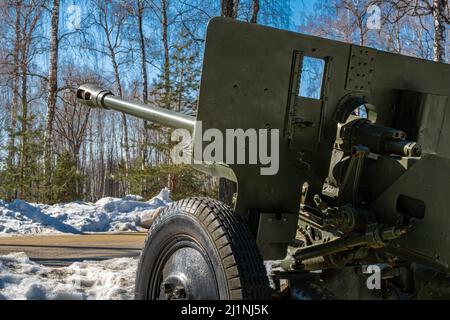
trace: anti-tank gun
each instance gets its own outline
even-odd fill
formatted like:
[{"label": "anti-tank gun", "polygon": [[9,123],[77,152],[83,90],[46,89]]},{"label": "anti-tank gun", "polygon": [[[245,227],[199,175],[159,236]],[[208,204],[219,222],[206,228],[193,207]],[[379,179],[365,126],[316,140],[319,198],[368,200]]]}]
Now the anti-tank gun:
[{"label": "anti-tank gun", "polygon": [[[215,200],[196,198],[179,201],[165,209],[151,230],[141,257],[136,286],[136,298],[194,299],[199,298],[261,298],[269,295],[263,260],[284,259],[279,270],[274,273],[274,280],[286,278],[290,284],[292,298],[296,297],[296,289],[309,281],[319,281],[337,297],[363,297],[384,296],[386,292],[367,289],[363,276],[345,273],[345,269],[375,265],[382,269],[382,280],[396,283],[398,291],[410,294],[418,265],[448,275],[450,256],[450,220],[447,216],[447,195],[450,190],[450,91],[450,66],[348,44],[221,18],[214,18],[208,25],[197,115],[197,119],[168,110],[123,100],[108,91],[89,86],[81,86],[76,96],[87,105],[120,111],[151,121],[193,133],[193,165],[204,172],[224,177],[237,183],[238,190],[233,209]],[[269,164],[253,157],[252,148],[262,146],[276,174],[261,174]],[[343,279],[362,277],[358,287],[344,290],[335,285],[337,276]],[[240,139],[237,129],[244,134],[244,144],[230,144],[226,138]],[[212,159],[204,159],[206,149],[216,150]],[[213,137],[225,139],[223,145],[217,144],[212,148]],[[323,270],[312,277],[309,271]],[[246,162],[238,161],[243,152]]]}]

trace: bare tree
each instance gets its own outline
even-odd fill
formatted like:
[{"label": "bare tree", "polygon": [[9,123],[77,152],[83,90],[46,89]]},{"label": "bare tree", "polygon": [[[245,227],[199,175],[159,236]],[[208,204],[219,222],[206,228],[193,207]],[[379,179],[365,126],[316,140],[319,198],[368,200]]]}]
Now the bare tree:
[{"label": "bare tree", "polygon": [[[138,24],[139,40],[139,44],[141,55],[141,67],[142,89],[142,99],[144,103],[148,103],[148,80],[147,65],[146,44],[146,40],[144,34],[143,27],[144,5],[143,0],[137,0],[137,12]],[[146,156],[147,156],[148,134],[147,127],[148,125],[146,120],[144,120],[143,125],[141,145],[141,169],[144,169],[147,161]]]},{"label": "bare tree", "polygon": [[[205,1],[165,0],[79,0],[68,2],[57,0],[10,0],[0,2],[0,17],[4,18],[0,26],[0,113],[7,116],[0,119],[0,173],[2,177],[8,167],[8,187],[1,186],[0,197],[7,197],[5,191],[16,197],[34,201],[56,200],[59,188],[56,184],[56,166],[60,178],[68,155],[76,162],[78,170],[75,174],[85,177],[81,180],[74,179],[78,192],[92,200],[106,195],[121,196],[127,191],[127,184],[137,190],[134,177],[136,165],[147,170],[152,165],[169,164],[167,139],[171,131],[146,131],[144,122],[112,113],[108,114],[82,108],[73,100],[73,90],[82,82],[97,83],[101,86],[114,85],[116,94],[127,98],[134,97],[150,103],[163,101],[162,106],[176,110],[195,103],[195,78],[199,68],[197,58],[180,60],[190,56],[193,46],[198,50],[203,41],[204,27],[208,18],[213,16],[219,2],[215,8]],[[80,7],[83,20],[69,25],[61,22],[63,12],[77,17]],[[161,73],[161,81],[152,88],[149,82],[154,71]],[[177,50],[184,47],[187,38],[191,38],[195,44],[180,55]],[[161,50],[153,50],[151,36],[159,42]],[[174,184],[180,182],[175,174],[167,182]],[[233,9],[236,13],[240,1],[233,1]],[[160,171],[163,176],[157,178],[165,181],[167,171]],[[130,17],[128,7],[138,8]],[[126,75],[122,72],[125,65],[130,67]],[[161,65],[152,62],[161,57]],[[146,34],[152,28],[158,32]],[[185,28],[188,35],[180,35]],[[124,177],[124,172],[129,173],[129,179]],[[81,70],[86,77],[74,71]],[[159,99],[164,93],[167,99]],[[152,186],[149,179],[146,188]]]},{"label": "bare tree", "polygon": [[341,25],[350,38],[356,30],[358,34],[358,44],[362,46],[367,45],[367,37],[369,30],[366,23],[367,14],[369,6],[374,3],[373,1],[367,0],[359,1],[347,0],[344,0],[336,2],[336,8],[339,10],[346,10],[345,14],[347,15],[345,19],[338,21]]},{"label": "bare tree", "polygon": [[447,24],[446,19],[446,15],[448,12],[448,0],[434,0],[433,3],[432,10],[434,25],[434,61],[446,63],[446,26]]},{"label": "bare tree", "polygon": [[162,37],[164,52],[164,85],[166,97],[166,107],[168,108],[170,107],[169,103],[170,97],[169,99],[170,93],[170,64],[169,47],[168,32],[167,5],[167,0],[161,0],[161,4],[162,26]]},{"label": "bare tree", "polygon": [[450,15],[449,0],[398,0],[389,2],[405,15],[416,17],[420,20],[424,29],[427,29],[423,23],[422,18],[431,16],[433,20],[434,37],[434,61],[446,63],[446,28],[450,21]]},{"label": "bare tree", "polygon": [[253,0],[252,3],[252,16],[250,20],[251,23],[257,23],[258,18],[258,14],[260,7],[259,0]]},{"label": "bare tree", "polygon": [[[111,62],[113,68],[116,90],[117,94],[122,97],[123,93],[119,69],[119,65],[118,54],[124,53],[121,41],[126,27],[126,16],[122,7],[118,4],[111,4],[107,2],[99,1],[97,2],[98,12],[95,22],[102,32],[105,38],[106,51],[100,51],[107,55]],[[123,112],[122,114],[122,130],[123,134],[122,141],[122,145],[126,175],[129,171],[130,159],[127,118]]]},{"label": "bare tree", "polygon": [[20,197],[26,197],[26,186],[25,182],[26,178],[26,170],[28,166],[29,155],[28,140],[29,111],[28,98],[28,69],[30,58],[30,54],[32,43],[34,39],[33,35],[37,27],[43,7],[41,2],[32,0],[25,6],[25,10],[23,12],[23,19],[21,27],[21,34],[20,57],[21,87],[20,99],[21,101],[21,113],[20,144],[19,173],[19,193]]},{"label": "bare tree", "polygon": [[[89,117],[90,115],[91,109],[86,107],[80,106],[71,92],[67,91],[62,98],[64,100],[60,109],[56,110],[55,115],[56,132],[63,139],[59,142],[63,144],[63,150],[68,150],[73,160],[77,163],[77,167],[80,168],[79,163],[79,159],[80,151],[85,139],[87,130]],[[68,80],[72,81],[73,79]]]},{"label": "bare tree", "polygon": [[8,154],[7,159],[7,170],[12,171],[14,166],[15,142],[16,139],[15,136],[17,124],[17,111],[18,107],[19,87],[19,58],[21,38],[21,14],[22,4],[21,0],[17,0],[14,4],[15,12],[15,18],[14,29],[15,31],[14,50],[12,54],[13,58],[12,87],[13,96],[12,97],[11,118],[9,130]]},{"label": "bare tree", "polygon": [[239,5],[239,0],[221,0],[221,16],[227,17],[231,18],[236,19],[238,15]]},{"label": "bare tree", "polygon": [[57,91],[58,91],[57,79],[58,71],[58,52],[59,44],[58,37],[59,9],[60,5],[59,0],[53,0],[53,5],[51,13],[51,27],[49,67],[48,86],[47,111],[45,128],[44,147],[44,176],[45,182],[44,189],[45,187],[46,198],[51,198],[50,192],[52,164],[51,155],[52,149],[53,124],[55,116]]}]

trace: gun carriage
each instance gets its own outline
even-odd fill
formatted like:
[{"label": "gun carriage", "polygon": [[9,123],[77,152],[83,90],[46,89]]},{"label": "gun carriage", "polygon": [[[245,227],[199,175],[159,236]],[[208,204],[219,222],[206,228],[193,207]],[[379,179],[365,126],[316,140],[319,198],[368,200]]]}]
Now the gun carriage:
[{"label": "gun carriage", "polygon": [[[199,136],[195,121],[201,121],[203,129],[214,128],[223,133],[232,128],[278,130],[279,169],[275,175],[261,175],[262,164],[215,163],[198,161],[196,168],[210,174],[219,175],[235,182],[238,190],[232,207],[212,199],[192,198],[179,201],[166,208],[152,226],[141,257],[136,284],[136,297],[155,299],[212,299],[261,298],[280,296],[279,279],[288,280],[290,297],[297,298],[306,292],[307,283],[319,283],[336,297],[371,298],[379,294],[366,288],[365,277],[343,271],[359,269],[361,275],[368,264],[380,266],[383,284],[395,284],[395,288],[380,290],[385,295],[427,297],[449,294],[439,288],[425,296],[417,291],[420,279],[430,280],[428,270],[437,271],[444,277],[449,274],[450,251],[450,213],[447,205],[450,189],[450,66],[364,47],[216,17],[208,25],[197,114],[197,118],[115,97],[111,92],[88,85],[79,87],[77,97],[89,106],[116,110],[174,128],[183,128]],[[279,260],[279,270],[272,273],[276,289],[269,290],[263,260]],[[344,282],[353,283],[357,277],[359,282],[353,288],[342,286]]]}]

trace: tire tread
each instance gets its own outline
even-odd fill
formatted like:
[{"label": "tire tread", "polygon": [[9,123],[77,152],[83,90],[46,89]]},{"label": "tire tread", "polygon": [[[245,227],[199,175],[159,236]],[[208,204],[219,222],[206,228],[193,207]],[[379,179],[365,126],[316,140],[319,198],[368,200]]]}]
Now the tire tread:
[{"label": "tire tread", "polygon": [[229,206],[217,200],[203,197],[194,197],[175,202],[164,208],[160,214],[155,220],[144,243],[144,249],[148,241],[150,241],[152,231],[160,224],[171,216],[181,211],[194,217],[204,226],[211,238],[221,259],[227,280],[229,295],[230,299],[269,299],[271,291],[268,282],[267,274],[263,260],[258,250],[254,239],[244,219],[240,216]]}]

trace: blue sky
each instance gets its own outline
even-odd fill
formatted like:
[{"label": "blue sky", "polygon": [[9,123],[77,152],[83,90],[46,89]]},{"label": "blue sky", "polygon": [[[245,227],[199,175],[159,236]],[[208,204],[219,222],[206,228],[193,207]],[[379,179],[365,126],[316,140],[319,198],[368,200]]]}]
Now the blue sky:
[{"label": "blue sky", "polygon": [[[291,0],[291,6],[293,14],[292,19],[292,21],[296,22],[301,20],[301,18],[302,14],[306,13],[310,13],[313,9],[316,0]],[[294,24],[293,28],[297,28]]]},{"label": "blue sky", "polygon": [[[100,71],[110,73],[112,79],[112,68],[109,59],[98,54],[92,61],[92,55],[85,56],[82,54],[85,50],[74,50],[76,51],[66,50],[62,47],[60,59],[63,60],[72,60],[74,64],[81,68],[84,63],[94,68],[102,69]],[[311,13],[316,2],[316,0],[290,0],[290,4],[292,12],[290,27],[291,31],[298,31],[298,25],[301,20],[303,15]],[[80,6],[82,11],[82,17],[84,17],[87,11],[87,0],[68,0],[61,2],[60,17],[60,32],[62,33],[69,32],[66,28],[70,5],[75,4]],[[43,67],[43,70],[47,70],[48,56],[45,51],[37,60],[42,61],[38,64]],[[47,15],[42,26],[42,33],[49,37],[49,18]],[[151,79],[156,77],[157,71],[149,65],[148,70],[150,79]],[[122,72],[123,81],[129,80],[127,76],[130,75],[126,72]],[[130,66],[127,67],[128,72],[139,72],[139,70],[130,70]],[[99,43],[103,41],[100,35],[97,35]],[[66,46],[69,43],[61,43],[62,46]]]}]

